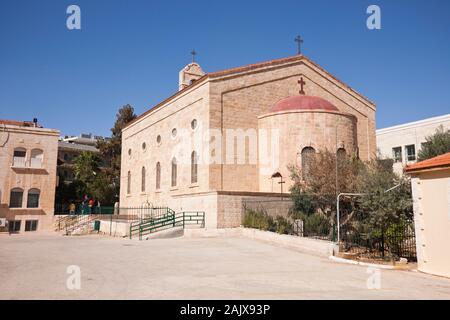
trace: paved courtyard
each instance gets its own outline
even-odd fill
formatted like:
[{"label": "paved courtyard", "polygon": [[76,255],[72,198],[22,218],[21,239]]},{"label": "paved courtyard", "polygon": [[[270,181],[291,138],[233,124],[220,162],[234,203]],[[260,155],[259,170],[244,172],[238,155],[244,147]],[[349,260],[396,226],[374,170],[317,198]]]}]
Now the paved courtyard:
[{"label": "paved courtyard", "polygon": [[[450,299],[450,279],[433,276],[411,271],[381,270],[381,289],[368,289],[366,283],[369,276],[366,267],[338,263],[331,260],[244,238],[174,239],[157,239],[141,241],[95,236],[66,237],[54,234],[27,234],[14,236],[0,235],[0,269],[2,273],[0,284],[0,299],[348,299]],[[81,290],[69,290],[66,285],[69,265],[79,266],[81,271]]]}]

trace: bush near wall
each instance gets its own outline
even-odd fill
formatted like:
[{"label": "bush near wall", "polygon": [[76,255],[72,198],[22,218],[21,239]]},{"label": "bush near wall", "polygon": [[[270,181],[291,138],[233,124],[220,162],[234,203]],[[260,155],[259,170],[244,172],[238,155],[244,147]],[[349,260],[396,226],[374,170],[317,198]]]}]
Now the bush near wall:
[{"label": "bush near wall", "polygon": [[277,216],[275,219],[262,210],[245,209],[244,213],[243,222],[243,226],[249,228],[253,228],[266,231],[276,232],[280,234],[293,234],[293,225],[290,221],[285,218],[281,216]]}]

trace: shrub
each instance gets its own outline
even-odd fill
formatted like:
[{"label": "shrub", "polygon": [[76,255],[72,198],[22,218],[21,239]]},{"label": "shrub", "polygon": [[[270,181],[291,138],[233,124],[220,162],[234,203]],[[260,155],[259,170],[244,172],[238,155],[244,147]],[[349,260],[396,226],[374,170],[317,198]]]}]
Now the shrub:
[{"label": "shrub", "polygon": [[265,212],[261,211],[258,211],[250,209],[245,209],[245,211],[243,221],[243,225],[244,227],[260,229],[260,230],[273,231],[275,230],[275,223],[272,217],[268,216]]},{"label": "shrub", "polygon": [[293,234],[293,226],[291,222],[287,219],[281,216],[277,216],[275,220],[265,212],[261,210],[245,209],[243,220],[243,226],[249,228],[255,228],[261,230],[275,232],[282,234]]},{"label": "shrub", "polygon": [[280,234],[293,234],[293,225],[290,221],[285,218],[281,216],[277,216],[275,220],[276,224],[276,232]]},{"label": "shrub", "polygon": [[303,231],[305,236],[329,236],[331,232],[331,225],[328,217],[320,213],[316,213],[309,215],[301,213],[295,213],[295,219],[299,219],[303,221]]}]

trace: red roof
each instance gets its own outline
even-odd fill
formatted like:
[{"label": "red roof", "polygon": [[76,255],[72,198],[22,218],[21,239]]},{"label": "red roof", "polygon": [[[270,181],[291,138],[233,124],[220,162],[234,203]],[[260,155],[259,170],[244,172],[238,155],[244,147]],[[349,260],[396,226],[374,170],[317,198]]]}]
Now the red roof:
[{"label": "red roof", "polygon": [[282,100],[278,101],[275,105],[270,108],[270,112],[276,112],[294,110],[318,110],[335,111],[339,111],[335,106],[326,100],[322,98],[314,96],[301,95],[297,95],[282,99]]},{"label": "red roof", "polygon": [[408,173],[425,170],[450,167],[450,152],[445,154],[416,163],[405,167],[404,171]]}]

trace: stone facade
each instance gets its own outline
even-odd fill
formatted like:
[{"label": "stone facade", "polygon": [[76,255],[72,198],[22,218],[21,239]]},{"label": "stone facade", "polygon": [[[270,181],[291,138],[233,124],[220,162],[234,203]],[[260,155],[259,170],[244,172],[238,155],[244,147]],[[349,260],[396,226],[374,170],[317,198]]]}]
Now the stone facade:
[{"label": "stone facade", "polygon": [[[20,221],[19,232],[25,231],[26,221],[37,220],[37,230],[49,229],[52,225],[54,207],[56,183],[56,169],[59,131],[51,129],[41,128],[25,122],[5,121],[1,120],[0,126],[0,218],[5,218],[9,221]],[[11,199],[11,191],[22,192],[22,199],[18,196],[14,205]]]},{"label": "stone facade", "polygon": [[[333,151],[338,148],[342,148],[351,155],[357,153],[357,131],[356,118],[351,115],[333,111],[297,110],[295,111],[289,111],[273,113],[259,117],[259,127],[269,130],[274,129],[279,129],[279,146],[289,146],[289,148],[281,148],[272,171],[262,170],[265,168],[260,165],[259,180],[259,190],[265,192],[277,192],[281,191],[278,181],[280,179],[271,179],[273,171],[278,172],[284,177],[289,177],[288,165],[301,166],[301,152],[306,147],[313,147],[316,151],[325,150]],[[292,185],[292,181],[288,178],[283,186],[284,190],[288,190]]]},{"label": "stone facade", "polygon": [[[348,152],[357,153],[361,159],[368,160],[376,155],[375,134],[375,104],[335,78],[305,56],[296,56],[198,76],[191,84],[137,118],[123,130],[120,205],[124,207],[143,205],[147,203],[170,206],[173,210],[205,210],[209,227],[223,227],[239,225],[242,200],[249,193],[269,198],[280,194],[279,189],[274,190],[270,175],[279,170],[288,179],[287,164],[298,164],[298,155],[303,146],[314,146],[320,149],[336,150],[340,146],[345,147]],[[335,111],[317,110],[298,110],[291,112],[270,112],[271,107],[282,99],[298,95],[300,77],[305,81],[304,90],[308,96],[324,99],[335,107]],[[260,132],[272,133],[272,129],[278,131],[279,155],[270,154],[269,168],[263,168],[260,151],[266,142]],[[198,155],[196,181],[192,177],[192,151]],[[173,186],[172,163],[176,159],[176,182]],[[156,181],[159,174],[160,178],[159,189]],[[157,175],[157,162],[161,172]],[[290,185],[288,181],[285,193]]]}]

